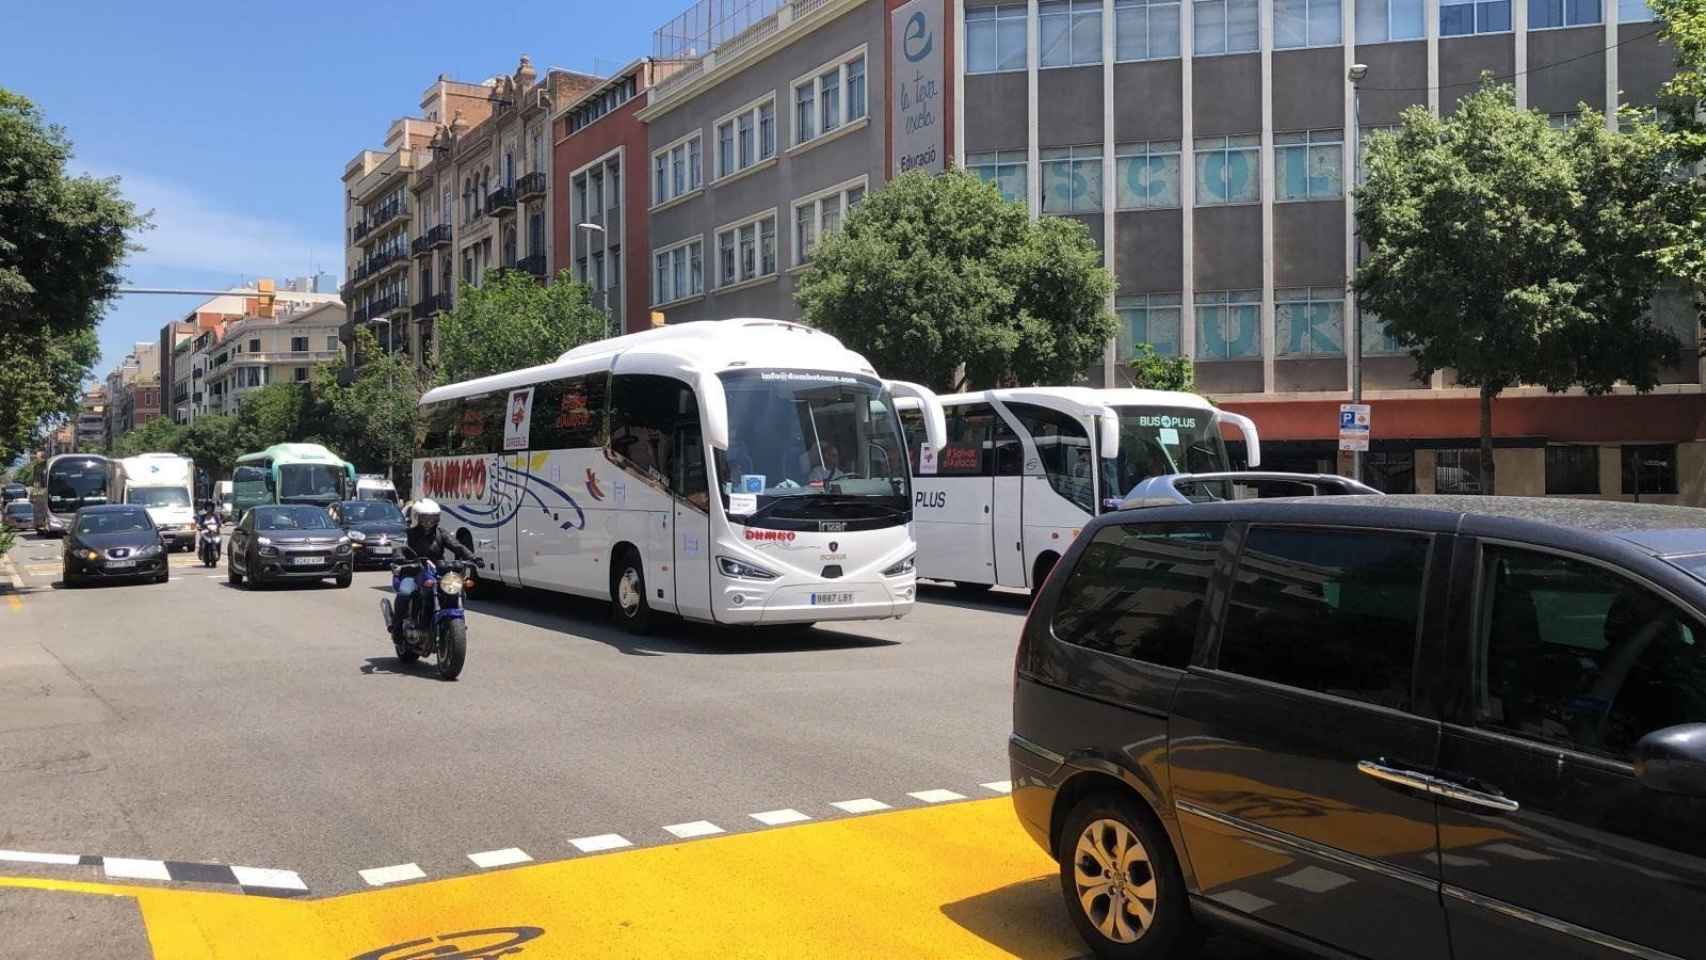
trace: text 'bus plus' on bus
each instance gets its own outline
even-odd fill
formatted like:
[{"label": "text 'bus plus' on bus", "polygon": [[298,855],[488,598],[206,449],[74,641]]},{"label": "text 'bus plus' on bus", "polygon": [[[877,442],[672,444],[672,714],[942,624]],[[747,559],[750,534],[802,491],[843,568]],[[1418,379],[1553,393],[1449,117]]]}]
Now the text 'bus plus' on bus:
[{"label": "text 'bus plus' on bus", "polygon": [[935,394],[913,384],[881,380],[866,360],[823,331],[776,320],[736,319],[665,327],[583,345],[550,364],[434,389],[421,398],[423,431],[413,468],[413,494],[441,503],[445,528],[479,553],[487,578],[611,600],[619,623],[644,631],[654,611],[720,623],[792,623],[901,616],[911,608],[915,590],[911,476],[893,397],[905,395],[920,405],[925,442],[942,442],[944,420]]},{"label": "text 'bus plus' on bus", "polygon": [[914,499],[919,576],[981,588],[997,585],[1030,589],[1038,586],[1081,528],[1094,515],[1119,508],[1126,493],[1147,477],[1168,474],[1222,472],[1232,468],[1220,427],[1235,427],[1244,439],[1249,467],[1260,465],[1260,446],[1254,423],[1244,416],[1218,410],[1200,396],[1183,392],[1075,387],[1039,387],[988,390],[940,397],[947,418],[947,442],[934,456],[919,458],[923,435],[920,414],[903,401],[901,413],[915,470]]},{"label": "text 'bus plus' on bus", "polygon": [[310,504],[324,507],[350,497],[356,485],[355,467],[322,445],[303,443],[282,443],[238,458],[233,473],[233,510],[239,519],[251,507],[261,504]]}]

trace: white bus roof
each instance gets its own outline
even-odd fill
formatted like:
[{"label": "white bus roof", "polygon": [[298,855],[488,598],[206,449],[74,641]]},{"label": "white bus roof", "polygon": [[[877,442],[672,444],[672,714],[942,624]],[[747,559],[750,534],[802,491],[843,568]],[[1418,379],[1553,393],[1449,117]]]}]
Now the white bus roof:
[{"label": "white bus roof", "polygon": [[1085,387],[1023,387],[994,389],[941,396],[940,400],[945,407],[993,399],[1035,404],[1079,415],[1099,415],[1106,406],[1131,406],[1189,408],[1212,412],[1216,409],[1204,398],[1193,393],[1132,388],[1100,389]]},{"label": "white bus roof", "polygon": [[657,373],[672,369],[684,372],[715,373],[738,368],[815,369],[853,372],[877,378],[874,367],[861,355],[844,347],[834,336],[801,324],[760,318],[739,318],[671,325],[581,345],[565,353],[555,362],[434,388],[421,397],[422,404],[519,387],[547,380],[599,371]]}]

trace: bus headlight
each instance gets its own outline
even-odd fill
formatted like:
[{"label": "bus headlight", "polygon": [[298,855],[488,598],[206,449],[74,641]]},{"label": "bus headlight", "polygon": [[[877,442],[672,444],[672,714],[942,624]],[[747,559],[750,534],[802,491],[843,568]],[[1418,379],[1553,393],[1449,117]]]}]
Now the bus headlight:
[{"label": "bus headlight", "polygon": [[768,581],[777,579],[777,574],[752,564],[726,556],[718,556],[717,561],[722,573],[730,578],[764,581]]},{"label": "bus headlight", "polygon": [[899,576],[914,573],[916,554],[907,557],[882,571],[883,576]]}]

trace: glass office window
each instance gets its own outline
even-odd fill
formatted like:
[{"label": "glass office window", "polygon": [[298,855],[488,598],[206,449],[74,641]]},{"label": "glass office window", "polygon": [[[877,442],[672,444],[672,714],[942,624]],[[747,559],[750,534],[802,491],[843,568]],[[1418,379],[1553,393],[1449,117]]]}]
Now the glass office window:
[{"label": "glass office window", "polygon": [[1147,343],[1159,354],[1165,356],[1178,356],[1180,352],[1182,301],[1178,294],[1150,294],[1119,297],[1116,301],[1116,313],[1119,323],[1116,339],[1116,356],[1122,360],[1130,359],[1136,344]]},{"label": "glass office window", "polygon": [[1275,183],[1276,201],[1336,199],[1342,195],[1343,136],[1339,129],[1275,135]]},{"label": "glass office window", "polygon": [[1011,202],[1027,202],[1027,150],[1020,149],[968,154],[966,158],[966,170],[987,182],[995,184],[1005,199]]},{"label": "glass office window", "polygon": [[1259,136],[1199,138],[1195,141],[1196,197],[1198,206],[1259,202],[1260,198],[1258,167]]},{"label": "glass office window", "polygon": [[1180,53],[1181,18],[1179,0],[1115,0],[1115,61],[1136,61],[1177,57]]},{"label": "glass office window", "polygon": [[1261,356],[1260,316],[1261,312],[1261,294],[1259,290],[1198,293],[1195,298],[1197,330],[1196,360],[1219,360],[1256,358]]},{"label": "glass office window", "polygon": [[1167,208],[1180,206],[1180,143],[1176,141],[1126,142],[1116,145],[1116,205],[1118,209]]},{"label": "glass office window", "polygon": [[1044,213],[1055,214],[1094,212],[1102,210],[1102,155],[1100,145],[1089,145],[1046,149],[1041,151],[1042,209]]},{"label": "glass office window", "polygon": [[1276,356],[1342,356],[1344,351],[1343,341],[1345,300],[1342,288],[1309,288],[1281,289],[1275,291],[1275,330]]},{"label": "glass office window", "polygon": [[1356,28],[1356,43],[1363,44],[1422,38],[1425,34],[1425,17],[1423,0],[1356,0],[1355,10]]},{"label": "glass office window", "polygon": [[1338,45],[1342,38],[1340,8],[1340,0],[1274,0],[1273,7],[1274,46],[1279,49]]},{"label": "glass office window", "polygon": [[968,74],[1026,70],[1027,8],[1023,2],[973,7],[968,6],[965,12],[965,37]]}]

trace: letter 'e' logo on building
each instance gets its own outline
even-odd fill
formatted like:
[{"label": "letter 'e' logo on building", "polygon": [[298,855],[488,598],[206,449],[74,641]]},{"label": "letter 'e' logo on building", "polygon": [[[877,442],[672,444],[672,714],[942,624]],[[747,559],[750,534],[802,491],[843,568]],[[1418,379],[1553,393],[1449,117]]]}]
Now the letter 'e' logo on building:
[{"label": "letter 'e' logo on building", "polygon": [[929,55],[933,48],[933,34],[928,32],[925,14],[920,11],[914,13],[908,20],[903,37],[903,51],[907,61],[916,63]]}]

